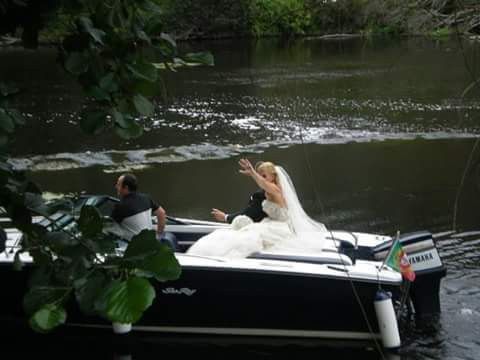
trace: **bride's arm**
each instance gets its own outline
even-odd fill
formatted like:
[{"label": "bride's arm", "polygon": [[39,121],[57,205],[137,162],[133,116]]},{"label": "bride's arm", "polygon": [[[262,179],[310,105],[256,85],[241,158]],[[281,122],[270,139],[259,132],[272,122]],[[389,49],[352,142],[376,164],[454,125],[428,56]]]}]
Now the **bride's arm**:
[{"label": "bride's arm", "polygon": [[248,159],[240,159],[239,164],[241,168],[240,173],[251,177],[257,184],[257,185],[268,193],[274,196],[281,196],[282,194],[280,188],[275,184],[264,179],[254,168]]}]

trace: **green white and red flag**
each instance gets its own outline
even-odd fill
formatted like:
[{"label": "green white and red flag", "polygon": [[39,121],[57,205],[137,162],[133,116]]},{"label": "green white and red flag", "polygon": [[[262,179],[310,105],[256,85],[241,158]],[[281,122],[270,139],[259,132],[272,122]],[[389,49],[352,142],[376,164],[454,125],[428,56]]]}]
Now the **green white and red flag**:
[{"label": "green white and red flag", "polygon": [[401,273],[403,277],[412,282],[415,280],[415,273],[401,244],[398,238],[394,240],[394,241],[385,261],[385,264],[397,271]]}]

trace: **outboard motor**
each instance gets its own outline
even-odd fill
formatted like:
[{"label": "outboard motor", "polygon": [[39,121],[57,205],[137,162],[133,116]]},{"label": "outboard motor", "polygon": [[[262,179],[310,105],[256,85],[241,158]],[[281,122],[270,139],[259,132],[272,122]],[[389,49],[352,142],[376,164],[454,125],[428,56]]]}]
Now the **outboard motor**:
[{"label": "outboard motor", "polygon": [[[443,264],[440,257],[434,240],[431,233],[427,231],[418,231],[420,232],[407,233],[400,236],[400,241],[403,248],[416,275],[415,281],[411,284],[409,294],[413,303],[416,314],[421,316],[427,314],[440,313],[440,304],[439,290],[441,280],[446,274],[446,269]],[[386,257],[393,240],[381,244],[375,247],[373,251],[375,259],[382,261]]]}]

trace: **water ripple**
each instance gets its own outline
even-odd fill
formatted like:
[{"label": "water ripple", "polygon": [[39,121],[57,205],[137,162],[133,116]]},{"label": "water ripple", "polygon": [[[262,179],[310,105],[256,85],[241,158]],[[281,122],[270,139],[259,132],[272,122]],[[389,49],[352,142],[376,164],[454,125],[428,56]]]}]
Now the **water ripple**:
[{"label": "water ripple", "polygon": [[[298,134],[281,138],[267,137],[263,142],[247,144],[223,144],[203,143],[146,149],[126,150],[90,151],[74,153],[61,153],[10,158],[8,162],[17,170],[41,171],[51,171],[100,166],[106,167],[106,171],[118,171],[114,169],[138,169],[154,164],[195,160],[205,160],[230,158],[245,153],[262,153],[271,147],[284,148],[303,143],[332,144],[339,144],[353,142],[378,141],[423,138],[427,139],[458,138],[468,138],[477,136],[467,134],[437,133],[411,134],[382,134],[377,132],[359,131],[341,131],[325,128],[303,129],[297,128]],[[445,244],[444,252],[445,258],[449,257],[449,246]],[[245,125],[242,121],[241,126]]]}]

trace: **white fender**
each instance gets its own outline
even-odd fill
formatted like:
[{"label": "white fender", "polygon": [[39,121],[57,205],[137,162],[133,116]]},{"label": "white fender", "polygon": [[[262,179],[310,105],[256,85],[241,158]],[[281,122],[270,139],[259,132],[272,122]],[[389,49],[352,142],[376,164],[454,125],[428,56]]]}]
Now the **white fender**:
[{"label": "white fender", "polygon": [[390,349],[400,347],[401,343],[397,321],[390,293],[388,293],[382,290],[378,290],[375,297],[374,306],[377,317],[380,332],[383,346]]}]

